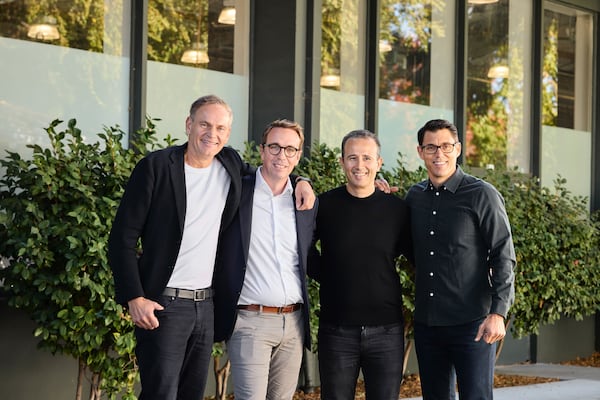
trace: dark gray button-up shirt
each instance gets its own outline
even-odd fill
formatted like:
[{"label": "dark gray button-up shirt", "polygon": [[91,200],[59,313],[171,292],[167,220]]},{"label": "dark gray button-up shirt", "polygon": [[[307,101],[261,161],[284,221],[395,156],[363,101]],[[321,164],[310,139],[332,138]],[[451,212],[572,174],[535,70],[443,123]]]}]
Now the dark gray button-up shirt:
[{"label": "dark gray button-up shirt", "polygon": [[411,187],[406,197],[411,209],[412,228],[416,273],[415,321],[430,326],[449,326],[470,322],[492,313],[500,314],[505,317],[514,300],[514,270],[516,259],[509,222],[501,194],[490,184],[463,172],[459,166],[455,174],[442,186],[435,188],[428,179]]}]

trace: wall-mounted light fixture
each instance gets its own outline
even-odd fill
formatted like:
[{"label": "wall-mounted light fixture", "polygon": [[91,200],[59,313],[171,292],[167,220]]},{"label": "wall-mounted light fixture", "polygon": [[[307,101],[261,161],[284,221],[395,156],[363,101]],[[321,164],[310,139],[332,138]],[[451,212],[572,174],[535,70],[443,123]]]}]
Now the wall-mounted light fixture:
[{"label": "wall-mounted light fixture", "polygon": [[60,38],[59,32],[57,28],[57,21],[55,17],[49,16],[44,16],[39,22],[34,24],[30,25],[28,31],[27,36],[34,39],[39,40],[47,41],[56,40]]}]

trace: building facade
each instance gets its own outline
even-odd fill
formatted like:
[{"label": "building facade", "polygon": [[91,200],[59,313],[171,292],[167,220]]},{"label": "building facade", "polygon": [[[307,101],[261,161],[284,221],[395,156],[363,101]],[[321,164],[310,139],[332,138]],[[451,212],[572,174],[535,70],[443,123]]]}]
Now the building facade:
[{"label": "building facade", "polygon": [[409,168],[420,165],[415,148],[415,131],[429,118],[445,118],[457,123],[463,144],[463,164],[478,168],[513,167],[540,177],[547,186],[560,174],[576,194],[587,195],[594,210],[600,200],[596,179],[598,164],[594,157],[598,130],[598,0],[543,1],[487,0],[137,0],[95,0],[90,2],[58,0],[1,0],[0,5],[0,117],[0,147],[12,150],[23,149],[25,144],[45,142],[44,128],[51,120],[76,118],[84,133],[91,137],[107,126],[118,125],[129,132],[143,125],[146,116],[157,119],[158,132],[184,140],[184,121],[190,103],[201,94],[216,93],[231,104],[235,114],[231,146],[241,149],[246,140],[258,140],[265,124],[283,116],[300,121],[306,128],[308,146],[319,141],[335,147],[346,132],[363,127],[374,131],[381,137],[385,166],[395,167],[399,152]]},{"label": "building facade", "polygon": [[463,146],[462,164],[477,168],[514,168],[540,177],[543,185],[548,186],[559,176],[567,179],[567,187],[576,194],[588,197],[591,210],[600,209],[600,140],[599,86],[600,0],[90,0],[0,0],[0,149],[26,152],[26,144],[48,145],[44,128],[56,118],[66,121],[75,117],[85,136],[91,140],[107,126],[118,125],[129,133],[144,125],[146,117],[154,118],[159,134],[185,141],[185,121],[191,102],[202,95],[214,93],[228,101],[235,113],[230,145],[243,151],[245,141],[259,141],[265,124],[280,117],[298,120],[305,128],[307,149],[316,141],[336,148],[347,131],[364,128],[377,132],[381,141],[385,168],[393,168],[400,156],[409,169],[421,165],[416,150],[416,130],[431,118],[445,118],[457,124]]}]

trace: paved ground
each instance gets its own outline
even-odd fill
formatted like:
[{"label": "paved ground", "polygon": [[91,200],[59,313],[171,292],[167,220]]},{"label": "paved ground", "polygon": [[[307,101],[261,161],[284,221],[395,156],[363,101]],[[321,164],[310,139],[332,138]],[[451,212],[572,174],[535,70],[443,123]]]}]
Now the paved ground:
[{"label": "paved ground", "polygon": [[[561,379],[561,381],[541,384],[494,389],[494,400],[600,400],[600,368],[585,367],[549,364],[518,364],[519,365],[496,366],[496,373],[502,374],[547,377]],[[418,400],[423,398],[418,397],[406,400]]]}]

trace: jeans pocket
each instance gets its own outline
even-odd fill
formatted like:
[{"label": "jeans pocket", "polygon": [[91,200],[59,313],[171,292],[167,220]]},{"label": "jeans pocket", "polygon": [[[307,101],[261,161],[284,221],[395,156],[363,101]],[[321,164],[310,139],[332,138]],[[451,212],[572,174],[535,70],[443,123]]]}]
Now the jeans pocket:
[{"label": "jeans pocket", "polygon": [[163,310],[158,310],[154,311],[158,314],[161,313],[165,311],[178,300],[176,297],[168,296],[161,295],[157,300],[157,301],[163,308]]}]

